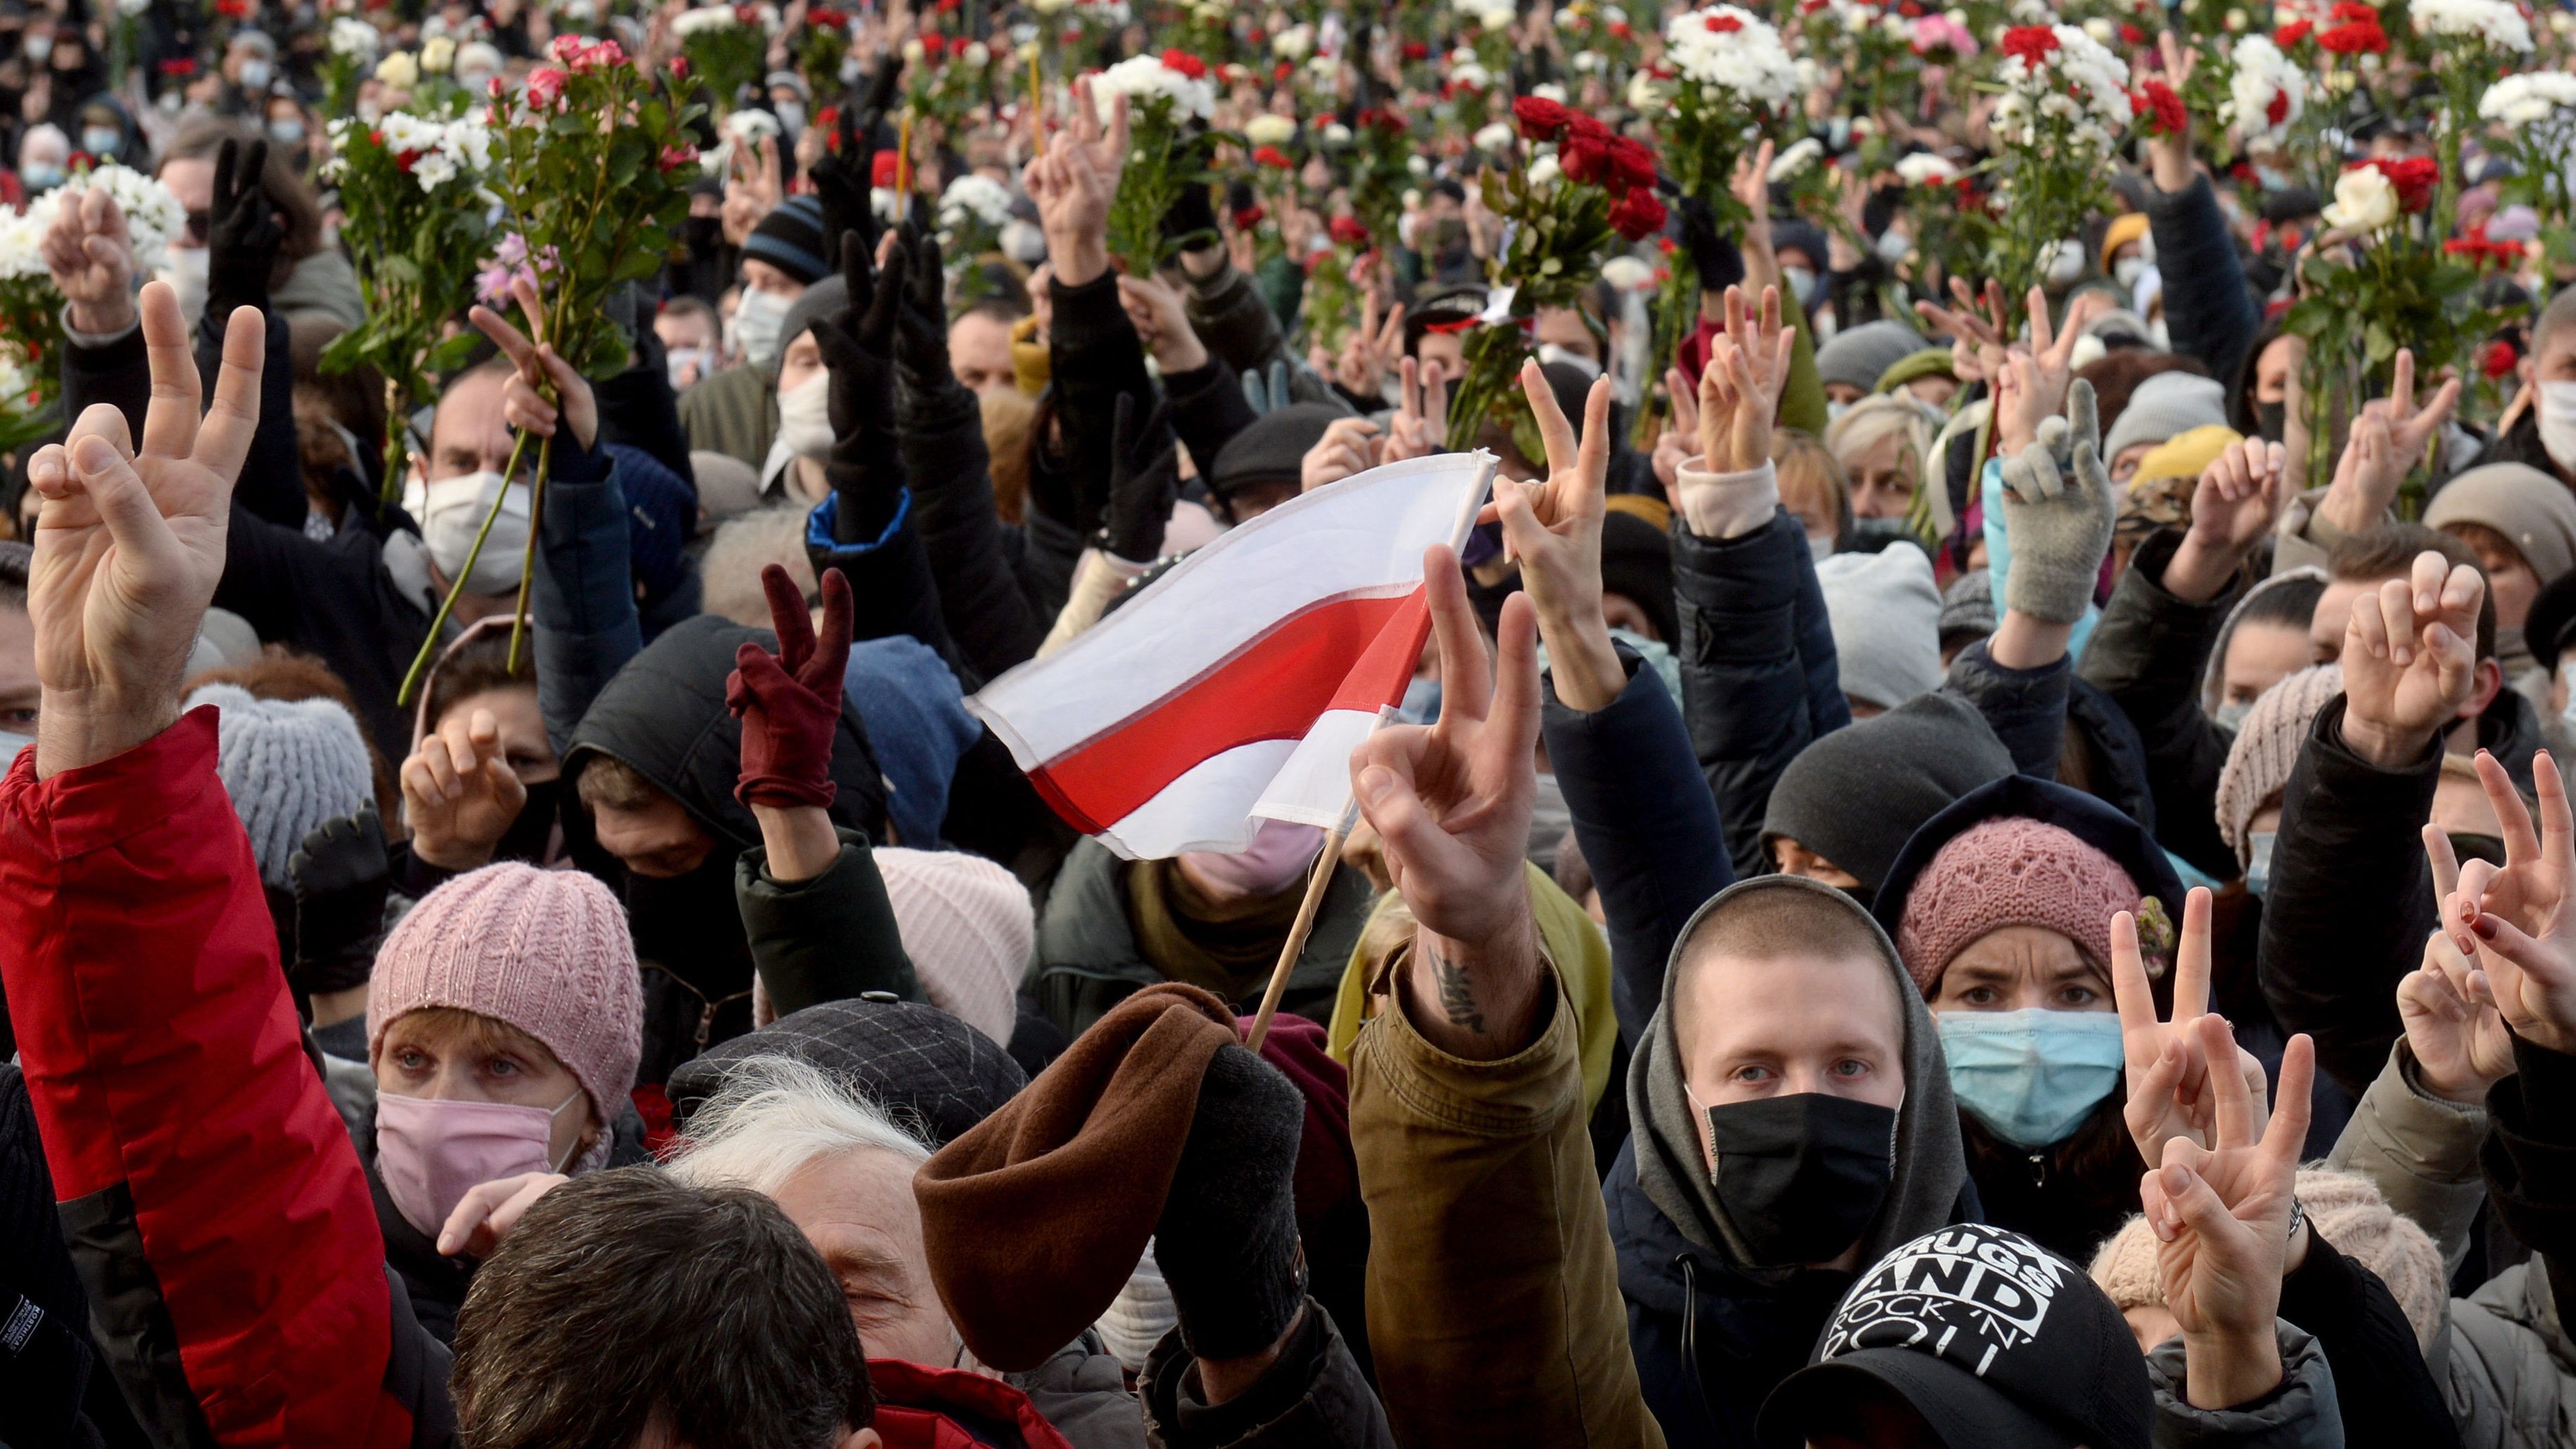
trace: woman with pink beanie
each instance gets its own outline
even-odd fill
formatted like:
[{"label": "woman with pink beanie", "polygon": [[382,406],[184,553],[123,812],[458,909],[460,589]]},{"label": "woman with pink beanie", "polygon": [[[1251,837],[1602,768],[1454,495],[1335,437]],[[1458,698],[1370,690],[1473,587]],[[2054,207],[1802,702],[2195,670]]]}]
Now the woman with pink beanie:
[{"label": "woman with pink beanie", "polygon": [[[1989,1221],[2018,1231],[2079,1262],[2139,1209],[2138,1180],[2146,1169],[2124,1121],[2124,1041],[2113,986],[2112,916],[2124,910],[2139,918],[2149,957],[2170,960],[2174,925],[2183,919],[2184,893],[2172,867],[2144,830],[2119,810],[2067,786],[2017,774],[1972,791],[1923,825],[1907,843],[1877,894],[1874,910],[1938,1024],[1969,1166]],[[2171,1005],[2171,972],[2151,965],[2159,1016]]]},{"label": "woman with pink beanie", "polygon": [[[620,1116],[628,1116],[640,1047],[640,979],[623,909],[608,889],[586,873],[547,871],[510,861],[458,876],[425,896],[384,940],[372,976],[366,1040],[378,1094],[364,1154],[389,1263],[402,1273],[417,1318],[437,1337],[449,1339],[477,1259],[535,1197],[565,1178],[611,1165]],[[631,1127],[624,1161],[642,1161],[640,1124]]]}]

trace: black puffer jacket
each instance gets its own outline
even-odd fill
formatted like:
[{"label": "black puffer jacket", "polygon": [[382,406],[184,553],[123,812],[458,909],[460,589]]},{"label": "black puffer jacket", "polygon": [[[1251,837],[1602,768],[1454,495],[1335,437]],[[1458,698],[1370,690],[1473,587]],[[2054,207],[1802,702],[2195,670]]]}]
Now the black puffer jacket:
[{"label": "black puffer jacket", "polygon": [[[746,639],[775,650],[775,635],[703,614],[667,631],[609,680],[575,730],[563,765],[566,782],[576,782],[595,754],[619,759],[678,802],[716,843],[703,866],[676,881],[635,878],[579,830],[574,856],[627,899],[643,976],[644,1032],[638,1084],[659,1084],[680,1061],[750,1028],[751,959],[734,899],[735,861],[761,840],[757,821],[733,793],[740,770],[741,726],[724,704],[737,647]],[[884,788],[858,712],[844,697],[832,768],[838,791],[830,812],[837,824],[883,842]],[[587,827],[586,812],[570,812],[574,827]]]}]

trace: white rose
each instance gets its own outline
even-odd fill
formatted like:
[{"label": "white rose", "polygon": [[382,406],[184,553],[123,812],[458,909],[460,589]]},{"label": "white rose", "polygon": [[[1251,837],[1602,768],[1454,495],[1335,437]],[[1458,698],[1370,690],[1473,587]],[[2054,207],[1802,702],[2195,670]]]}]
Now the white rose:
[{"label": "white rose", "polygon": [[1517,133],[1512,126],[1501,122],[1496,122],[1483,127],[1474,134],[1471,142],[1478,150],[1491,154],[1500,154],[1509,150]]},{"label": "white rose", "polygon": [[983,41],[974,41],[968,43],[960,53],[961,60],[971,69],[982,69],[989,63],[991,56],[989,47]]},{"label": "white rose", "polygon": [[1654,285],[1653,269],[1641,259],[1623,254],[1606,260],[1601,269],[1602,279],[1617,290],[1634,292],[1647,290]]},{"label": "white rose", "polygon": [[1245,125],[1246,139],[1255,145],[1281,145],[1292,139],[1296,131],[1295,121],[1291,118],[1274,114],[1265,113],[1251,118]]},{"label": "white rose", "polygon": [[2322,217],[2331,227],[2366,233],[2376,231],[2394,222],[2401,212],[2394,184],[2376,166],[2362,166],[2342,173],[2335,186],[2333,203],[2323,209]]},{"label": "white rose", "polygon": [[1353,134],[1349,127],[1339,122],[1332,122],[1325,127],[1322,134],[1325,144],[1332,147],[1341,147],[1349,145],[1353,139]]},{"label": "white rose", "polygon": [[409,52],[396,52],[387,56],[377,65],[374,74],[378,81],[391,88],[407,90],[416,85],[419,78],[419,66]]},{"label": "white rose", "polygon": [[1531,88],[1530,94],[1535,97],[1563,104],[1567,99],[1567,92],[1563,86],[1555,83],[1542,83]]},{"label": "white rose", "polygon": [[902,53],[907,65],[917,66],[923,62],[927,54],[924,42],[917,38],[906,41],[902,48]]},{"label": "white rose", "polygon": [[425,72],[435,74],[446,73],[452,66],[456,51],[456,43],[445,35],[426,40],[419,50],[419,66]]},{"label": "white rose", "polygon": [[1555,184],[1561,177],[1560,165],[1554,153],[1541,155],[1528,166],[1527,183],[1534,188]]},{"label": "white rose", "polygon": [[1312,51],[1315,31],[1311,25],[1300,24],[1286,28],[1272,38],[1271,47],[1276,57],[1293,62],[1301,60]]},{"label": "white rose", "polygon": [[1507,30],[1517,21],[1517,12],[1512,6],[1503,5],[1486,9],[1479,15],[1479,23],[1483,28],[1491,30]]}]

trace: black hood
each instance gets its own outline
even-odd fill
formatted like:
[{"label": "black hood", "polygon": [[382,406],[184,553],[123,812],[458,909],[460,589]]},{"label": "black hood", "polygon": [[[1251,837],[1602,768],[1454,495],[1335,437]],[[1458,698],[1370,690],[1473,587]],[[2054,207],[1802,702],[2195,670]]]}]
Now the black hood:
[{"label": "black hood", "polygon": [[[747,640],[774,651],[777,639],[770,630],[741,627],[715,615],[698,615],[669,629],[611,677],[576,727],[564,763],[565,779],[575,781],[593,751],[621,760],[674,798],[734,854],[760,843],[760,831],[751,812],[733,794],[740,771],[740,725],[726,706],[725,695],[739,645]],[[837,822],[883,843],[884,788],[857,709],[843,696],[832,768],[838,791],[829,812]]]}]

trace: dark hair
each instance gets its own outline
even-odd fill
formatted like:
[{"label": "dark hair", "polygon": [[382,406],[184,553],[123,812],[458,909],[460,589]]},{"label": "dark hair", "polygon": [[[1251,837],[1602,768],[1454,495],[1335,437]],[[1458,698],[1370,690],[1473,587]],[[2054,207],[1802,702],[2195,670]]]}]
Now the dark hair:
[{"label": "dark hair", "polygon": [[2236,618],[2236,626],[2269,625],[2293,627],[2304,633],[2312,621],[2316,604],[2328,585],[2324,581],[2311,578],[2297,578],[2278,583],[2249,598]]},{"label": "dark hair", "polygon": [[[282,286],[298,263],[322,250],[322,220],[319,204],[313,192],[295,172],[286,147],[270,145],[261,174],[262,189],[276,211],[284,236],[271,277],[271,288]],[[225,139],[246,144],[263,138],[249,126],[229,120],[205,119],[184,126],[162,152],[158,169],[165,169],[171,161],[214,157]]]},{"label": "dark hair", "polygon": [[[2440,553],[2452,566],[2466,565],[2478,570],[2482,579],[2486,573],[2475,551],[2461,538],[2412,522],[2396,522],[2347,537],[2333,546],[2328,559],[2328,572],[2335,582],[2373,583],[2410,576],[2415,558],[2427,550]],[[2477,624],[2475,658],[2482,660],[2494,657],[2496,623],[2492,592],[2482,600]]]},{"label": "dark hair", "polygon": [[669,299],[662,304],[659,315],[677,318],[703,317],[711,324],[721,322],[717,312],[707,301],[692,295],[683,294]]},{"label": "dark hair", "polygon": [[[2284,335],[2280,320],[2276,318],[2265,322],[2243,354],[2231,380],[2227,401],[2230,428],[2249,438],[2261,436],[2261,421],[2255,396],[2260,360],[2266,350]],[[2298,385],[2294,378],[2291,386]]]},{"label": "dark hair", "polygon": [[478,1271],[457,1318],[451,1386],[461,1444],[477,1449],[627,1449],[650,1429],[694,1449],[826,1449],[846,1432],[872,1424],[875,1404],[859,1339],[836,1278],[793,1222],[766,1197],[742,1188],[692,1189],[650,1166],[591,1173],[546,1193]]},{"label": "dark hair", "polygon": [[1031,309],[1024,296],[1005,295],[983,298],[960,310],[952,321],[969,316],[983,317],[1008,327],[1031,314]]},{"label": "dark hair", "polygon": [[33,550],[29,544],[13,541],[0,541],[0,607],[25,613],[28,609],[28,589]]},{"label": "dark hair", "polygon": [[519,668],[514,671],[509,667],[509,636],[507,630],[486,630],[462,644],[438,664],[431,677],[426,700],[426,720],[433,731],[450,709],[462,701],[490,691],[512,688],[535,688],[534,651],[523,641]]}]

